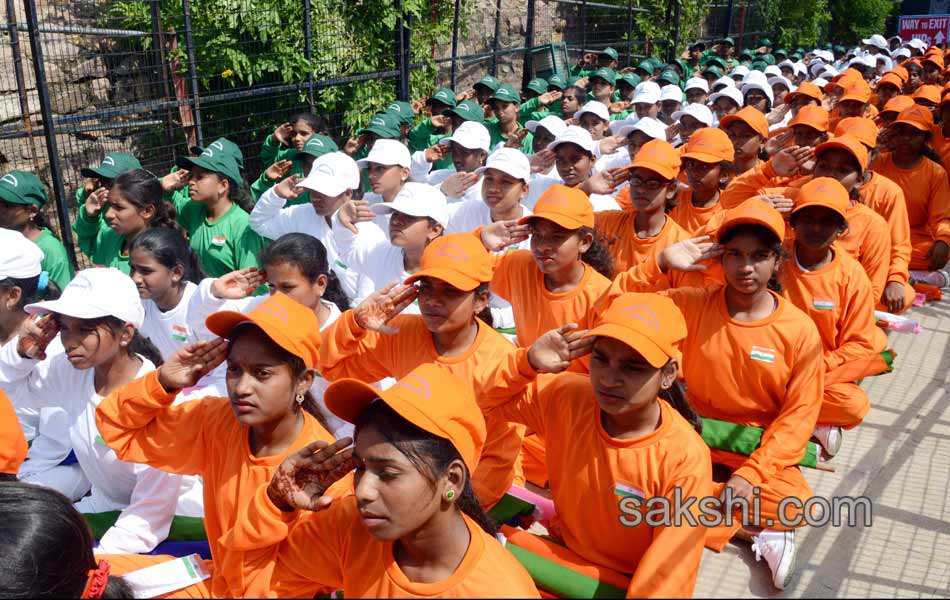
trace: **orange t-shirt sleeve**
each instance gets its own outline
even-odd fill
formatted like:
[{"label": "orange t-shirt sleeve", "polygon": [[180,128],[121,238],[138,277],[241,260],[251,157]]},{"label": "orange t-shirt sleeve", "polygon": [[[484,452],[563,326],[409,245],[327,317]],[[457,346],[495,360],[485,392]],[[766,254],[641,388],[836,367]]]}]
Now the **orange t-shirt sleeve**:
[{"label": "orange t-shirt sleeve", "polygon": [[909,282],[909,265],[912,249],[910,238],[910,227],[905,198],[900,186],[892,185],[895,197],[892,204],[893,208],[889,215],[882,215],[889,227],[890,239],[890,264],[887,278],[888,282],[894,281],[904,283]]},{"label": "orange t-shirt sleeve", "polygon": [[195,400],[172,406],[178,393],[169,393],[159,384],[158,371],[153,371],[107,396],[96,409],[96,421],[99,433],[120,459],[131,462],[147,464],[160,470],[180,474],[198,474],[205,463],[205,438],[204,400]]},{"label": "orange t-shirt sleeve", "polygon": [[821,405],[823,390],[823,352],[817,331],[812,327],[788,334],[798,336],[799,342],[795,350],[794,367],[788,381],[783,405],[778,415],[764,431],[760,446],[734,474],[740,476],[756,486],[768,480],[779,470],[797,464],[804,456],[806,445],[813,432]]},{"label": "orange t-shirt sleeve", "polygon": [[950,244],[950,187],[946,173],[941,167],[933,169],[934,174],[930,183],[931,187],[931,200],[928,210],[928,221],[930,230],[935,240],[941,241]]},{"label": "orange t-shirt sleeve", "polygon": [[511,261],[509,255],[516,251],[510,251],[502,253],[490,253],[493,270],[493,277],[490,286],[492,292],[506,301],[511,302],[513,290],[510,274]]},{"label": "orange t-shirt sleeve", "polygon": [[788,178],[779,177],[771,167],[771,163],[767,162],[764,166],[754,168],[733,179],[721,193],[719,202],[726,210],[736,207],[746,200],[761,193],[764,188],[781,186],[788,182]]},{"label": "orange t-shirt sleeve", "polygon": [[28,445],[12,404],[4,392],[0,389],[0,473],[12,475],[17,474],[28,453]]},{"label": "orange t-shirt sleeve", "polygon": [[848,290],[850,294],[846,305],[841,308],[842,313],[839,319],[839,328],[836,348],[825,353],[824,358],[825,373],[831,371],[850,361],[866,359],[880,351],[876,348],[877,330],[874,314],[876,302],[869,282],[862,269],[853,269]]},{"label": "orange t-shirt sleeve", "polygon": [[892,258],[890,236],[886,229],[867,236],[867,244],[863,252],[868,258],[861,263],[871,284],[872,292],[876,298],[881,298],[886,284],[891,281],[890,274],[892,270]]},{"label": "orange t-shirt sleeve", "polygon": [[519,347],[517,351],[508,353],[491,369],[486,381],[491,382],[483,385],[477,397],[478,402],[485,415],[511,422],[523,424],[543,436],[544,428],[543,417],[539,408],[537,380],[539,374],[533,368],[528,360],[528,349]]},{"label": "orange t-shirt sleeve", "polygon": [[[333,323],[321,332],[320,361],[320,372],[323,377],[331,381],[347,377],[357,378],[366,381],[376,381],[392,375],[387,365],[396,364],[391,358],[396,336],[386,335],[375,331],[364,329],[357,324],[352,310],[347,310]],[[396,328],[401,317],[397,316],[389,324]]]}]

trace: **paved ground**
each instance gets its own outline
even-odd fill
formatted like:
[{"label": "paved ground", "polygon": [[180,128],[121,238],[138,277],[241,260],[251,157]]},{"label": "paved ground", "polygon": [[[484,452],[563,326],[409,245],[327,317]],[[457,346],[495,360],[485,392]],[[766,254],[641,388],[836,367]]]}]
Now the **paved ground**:
[{"label": "paved ground", "polygon": [[925,328],[919,335],[890,334],[890,344],[899,354],[892,374],[866,379],[863,384],[871,399],[871,412],[857,429],[845,433],[842,449],[832,462],[837,471],[833,473],[804,469],[815,494],[829,498],[837,496],[869,496],[874,506],[872,527],[829,527],[798,530],[798,576],[788,590],[779,593],[771,584],[766,562],[757,563],[748,543],[733,541],[719,555],[706,549],[694,597],[947,597],[950,593],[950,300],[910,310],[909,314]]}]

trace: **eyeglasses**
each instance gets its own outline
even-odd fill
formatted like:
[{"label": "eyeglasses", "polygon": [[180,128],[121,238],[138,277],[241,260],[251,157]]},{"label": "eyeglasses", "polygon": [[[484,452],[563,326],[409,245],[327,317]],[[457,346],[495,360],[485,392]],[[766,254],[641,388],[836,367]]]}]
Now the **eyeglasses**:
[{"label": "eyeglasses", "polygon": [[655,192],[669,184],[668,180],[656,179],[644,179],[637,176],[631,176],[629,180],[630,187],[636,187]]}]

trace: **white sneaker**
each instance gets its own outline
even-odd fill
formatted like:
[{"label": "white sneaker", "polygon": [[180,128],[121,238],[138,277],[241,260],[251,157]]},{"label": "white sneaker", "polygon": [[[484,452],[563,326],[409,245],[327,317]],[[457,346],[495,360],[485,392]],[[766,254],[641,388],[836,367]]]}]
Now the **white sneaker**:
[{"label": "white sneaker", "polygon": [[752,546],[757,561],[764,557],[772,574],[773,585],[780,590],[784,590],[790,582],[794,574],[795,568],[795,531],[778,531],[765,529],[753,539]]},{"label": "white sneaker", "polygon": [[813,433],[813,437],[817,439],[824,451],[829,457],[833,457],[840,449],[843,436],[842,428],[838,426],[828,425],[817,425]]}]

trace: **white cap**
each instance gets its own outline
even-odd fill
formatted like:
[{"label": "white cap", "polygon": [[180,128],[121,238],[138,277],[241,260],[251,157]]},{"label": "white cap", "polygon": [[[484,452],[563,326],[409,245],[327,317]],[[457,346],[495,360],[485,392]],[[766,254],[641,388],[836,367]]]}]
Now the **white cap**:
[{"label": "white cap", "polygon": [[819,76],[831,80],[839,74],[838,70],[833,67],[829,65],[826,65],[823,70],[819,74]]},{"label": "white cap", "polygon": [[593,140],[590,133],[587,130],[577,126],[568,126],[556,139],[547,146],[547,150],[554,150],[560,145],[564,143],[572,143],[577,145],[589,152],[593,153],[598,143]]},{"label": "white cap", "polygon": [[709,105],[714,105],[717,100],[722,97],[726,97],[731,99],[740,107],[742,107],[744,103],[744,97],[742,92],[736,87],[726,87],[720,91],[710,95],[709,100]]},{"label": "white cap", "polygon": [[635,131],[640,131],[654,139],[658,139],[666,141],[666,130],[667,126],[659,120],[650,117],[646,117],[636,122],[635,124],[623,127],[618,130],[617,135],[624,137],[628,136]]},{"label": "white cap", "polygon": [[612,135],[620,135],[619,132],[622,128],[636,124],[640,119],[633,114],[630,118],[618,120],[611,121],[608,127]]},{"label": "white cap", "polygon": [[890,70],[893,66],[894,62],[891,57],[881,54],[873,57],[877,63],[884,63],[884,70],[886,71]]},{"label": "white cap", "polygon": [[914,38],[908,41],[906,45],[913,48],[917,49],[923,52],[927,49],[927,44],[922,39]]},{"label": "white cap", "polygon": [[315,191],[329,197],[338,196],[348,190],[357,189],[360,185],[360,175],[359,168],[354,160],[346,154],[338,151],[326,154],[316,159],[309,173],[298,185],[304,188]]},{"label": "white cap", "polygon": [[713,123],[713,115],[711,111],[706,105],[697,103],[692,103],[683,108],[683,110],[674,112],[672,116],[674,120],[678,121],[685,115],[691,116],[708,127],[711,127]]},{"label": "white cap", "polygon": [[19,232],[11,229],[0,228],[0,247],[4,247],[4,251],[0,257],[0,281],[8,278],[23,279],[38,276],[42,270],[41,263],[44,258],[44,254],[38,246]]},{"label": "white cap", "polygon": [[808,71],[806,65],[801,61],[797,61],[799,62],[794,63],[794,69],[795,73],[804,76],[808,76]]},{"label": "white cap", "polygon": [[911,54],[910,50],[906,48],[902,47],[897,49],[892,53],[892,57],[897,58],[895,57],[902,56],[906,58],[910,58]]},{"label": "white cap", "polygon": [[670,101],[683,102],[683,90],[677,85],[670,84],[662,87],[661,92],[660,101]]},{"label": "white cap", "polygon": [[130,277],[115,268],[91,268],[80,271],[64,289],[59,299],[30,304],[25,307],[26,313],[35,314],[55,313],[79,319],[93,319],[110,316],[114,317],[125,323],[129,323],[138,329],[144,323],[145,313],[136,286]]},{"label": "white cap", "polygon": [[889,45],[886,39],[882,35],[878,34],[873,34],[870,38],[866,39],[862,39],[862,44],[869,45],[876,47],[882,50],[889,50]]},{"label": "white cap", "polygon": [[502,147],[495,151],[488,157],[485,165],[476,169],[474,173],[483,174],[488,169],[497,169],[517,179],[519,179],[527,183],[531,175],[531,167],[528,157],[524,153],[517,149]]},{"label": "white cap", "polygon": [[684,90],[687,91],[691,89],[701,89],[708,94],[709,90],[709,85],[706,79],[699,77],[694,77],[687,80]]},{"label": "white cap", "polygon": [[765,94],[771,103],[774,103],[774,93],[768,81],[762,82],[755,81],[751,83],[743,84],[741,89],[743,97],[751,90],[755,89],[760,90]]},{"label": "white cap", "polygon": [[[788,78],[780,75],[778,76],[773,76],[768,79],[768,84],[771,86],[778,84],[784,85],[788,91],[793,91],[795,87]],[[774,95],[774,89],[773,92]]]},{"label": "white cap", "polygon": [[726,86],[728,88],[736,88],[736,83],[734,79],[728,76],[723,76],[718,79],[712,84],[711,89],[715,89],[717,86],[722,85]]},{"label": "white cap", "polygon": [[737,76],[744,78],[750,74],[750,70],[747,66],[743,65],[738,65],[731,70],[728,74],[729,76],[734,78]]},{"label": "white cap", "polygon": [[822,73],[827,66],[822,62],[814,62],[810,67],[810,71],[812,76],[816,76]]},{"label": "white cap", "polygon": [[876,68],[876,59],[870,55],[865,56],[853,58],[848,64],[849,67],[857,65],[858,66],[863,66],[869,68]]},{"label": "white cap", "polygon": [[398,140],[386,139],[379,139],[375,143],[366,158],[356,161],[359,168],[366,168],[369,162],[387,166],[397,165],[401,167],[410,167],[411,161],[409,150],[403,143]]},{"label": "white cap", "polygon": [[634,95],[631,103],[657,104],[660,100],[661,92],[660,85],[653,81],[644,81],[636,86]]},{"label": "white cap", "polygon": [[446,196],[438,188],[428,184],[413,182],[406,182],[391,202],[382,202],[371,205],[371,209],[374,214],[378,215],[391,214],[393,211],[416,217],[427,217],[431,218],[445,227],[449,219],[448,209]]},{"label": "white cap", "polygon": [[821,77],[819,77],[815,79],[811,82],[820,88],[824,88],[829,82],[830,81]]},{"label": "white cap", "polygon": [[[790,69],[794,72],[796,63],[790,59],[786,59],[778,63],[777,67],[780,73],[783,67],[786,67]],[[768,67],[765,71],[768,72]]]},{"label": "white cap", "polygon": [[453,141],[468,149],[479,149],[488,152],[490,147],[491,137],[486,127],[480,123],[472,121],[465,121],[451,135],[440,140],[438,144],[447,145]]},{"label": "white cap", "polygon": [[766,76],[781,76],[782,74],[781,69],[776,65],[769,65],[765,67],[764,72]]},{"label": "white cap", "polygon": [[834,56],[832,52],[827,50],[816,50],[815,55],[823,59],[827,63],[833,63],[835,60]]},{"label": "white cap", "polygon": [[555,137],[561,134],[567,126],[563,120],[563,119],[555,115],[549,115],[540,120],[530,120],[525,123],[525,128],[534,133],[539,126],[545,129]]},{"label": "white cap", "polygon": [[574,118],[579,122],[581,118],[584,114],[592,114],[606,121],[610,120],[609,110],[605,104],[595,100],[588,102],[574,114]]},{"label": "white cap", "polygon": [[767,77],[765,73],[760,71],[752,71],[743,81],[738,87],[744,91],[746,86],[753,84],[767,85]]}]

